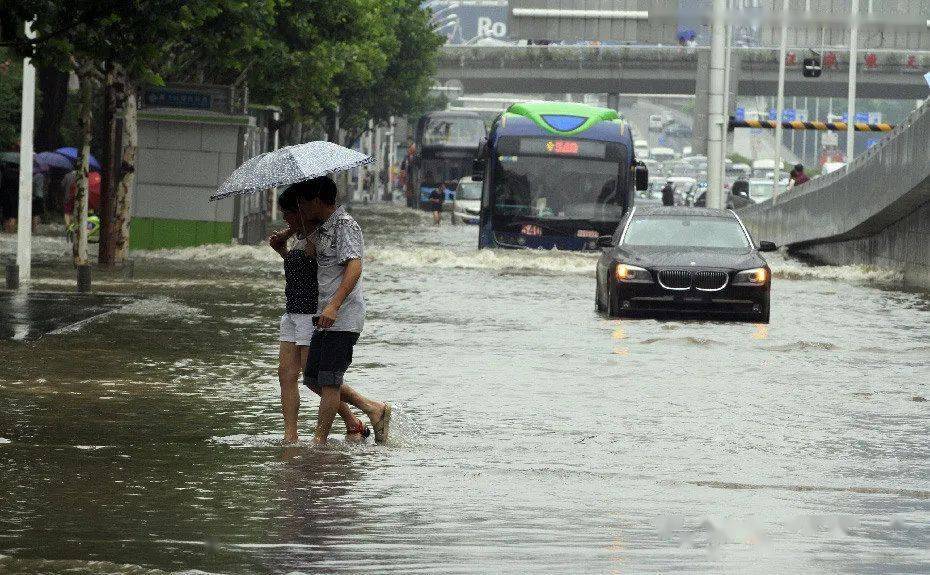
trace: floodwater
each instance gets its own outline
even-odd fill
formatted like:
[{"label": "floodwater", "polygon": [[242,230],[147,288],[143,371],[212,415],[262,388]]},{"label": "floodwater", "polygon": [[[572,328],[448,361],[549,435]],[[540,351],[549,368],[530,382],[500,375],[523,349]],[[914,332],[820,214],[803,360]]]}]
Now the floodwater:
[{"label": "floodwater", "polygon": [[[97,277],[96,290],[142,296],[110,314],[31,341],[0,340],[0,573],[475,573],[928,573],[930,561],[930,297],[894,289],[895,274],[860,268],[812,268],[776,255],[771,325],[608,320],[594,314],[592,255],[476,251],[476,228],[429,227],[422,215],[395,208],[365,208],[357,210],[369,243],[365,272],[370,316],[347,380],[361,391],[395,405],[391,445],[282,446],[276,375],[277,321],[283,303],[279,262],[269,248],[216,247],[136,254],[135,278]],[[38,288],[71,290],[71,271],[55,264],[65,247],[48,239],[39,247]],[[302,391],[301,433],[309,438],[316,413],[314,397]]]}]

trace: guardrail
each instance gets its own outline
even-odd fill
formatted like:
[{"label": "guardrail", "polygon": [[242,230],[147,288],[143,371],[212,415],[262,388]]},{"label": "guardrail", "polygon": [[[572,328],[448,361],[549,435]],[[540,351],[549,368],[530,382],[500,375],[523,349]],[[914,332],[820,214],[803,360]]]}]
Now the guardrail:
[{"label": "guardrail", "polygon": [[930,107],[928,99],[889,134],[845,167],[786,192],[771,200],[742,209],[740,215],[757,238],[775,241],[778,245],[801,247],[814,244],[830,243],[869,237],[879,233],[930,200]]}]

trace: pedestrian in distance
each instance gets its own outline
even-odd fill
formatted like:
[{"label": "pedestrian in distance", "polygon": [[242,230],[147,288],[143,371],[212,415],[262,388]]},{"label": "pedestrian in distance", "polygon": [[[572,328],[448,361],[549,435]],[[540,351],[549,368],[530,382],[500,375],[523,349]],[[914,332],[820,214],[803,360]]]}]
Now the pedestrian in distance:
[{"label": "pedestrian in distance", "polygon": [[672,182],[668,181],[664,186],[661,191],[662,198],[662,202],[663,206],[675,206],[675,191]]},{"label": "pedestrian in distance", "polygon": [[793,186],[795,187],[803,184],[809,181],[810,179],[806,174],[804,170],[804,166],[801,164],[796,164],[792,172],[793,174]]},{"label": "pedestrian in distance", "polygon": [[[283,259],[285,275],[285,312],[280,319],[279,360],[278,374],[281,392],[281,403],[284,420],[284,443],[292,443],[298,441],[298,425],[299,399],[298,380],[307,362],[312,335],[315,329],[314,318],[318,308],[318,285],[316,251],[315,245],[309,241],[307,226],[298,209],[296,191],[288,187],[278,196],[278,203],[284,220],[289,227],[271,235],[268,240],[270,245]],[[360,441],[370,435],[370,429],[352,413],[351,408],[343,402],[339,406],[338,411],[345,423],[347,441]],[[288,241],[293,238],[292,246],[288,250]]]},{"label": "pedestrian in distance", "polygon": [[445,183],[441,183],[429,194],[429,208],[433,215],[433,219],[434,225],[438,226],[441,225],[441,215],[445,198],[446,190]]},{"label": "pedestrian in distance", "polygon": [[308,237],[316,247],[317,273],[319,294],[318,303],[319,314],[309,344],[308,357],[304,372],[304,384],[321,397],[314,443],[326,444],[336,414],[343,402],[353,405],[366,414],[371,422],[376,442],[383,445],[388,439],[391,410],[390,404],[369,399],[344,383],[345,373],[352,363],[353,351],[364,326],[365,304],[362,277],[364,242],[360,226],[344,207],[336,205],[337,187],[331,178],[324,176],[291,185],[297,197],[298,210],[303,220],[317,227]]}]

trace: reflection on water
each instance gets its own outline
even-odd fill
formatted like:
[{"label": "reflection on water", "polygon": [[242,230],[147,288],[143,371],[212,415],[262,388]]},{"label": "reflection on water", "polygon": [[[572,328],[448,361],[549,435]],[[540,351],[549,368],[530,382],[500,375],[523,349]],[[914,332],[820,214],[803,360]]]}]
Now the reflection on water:
[{"label": "reflection on water", "polygon": [[[418,213],[381,208],[360,213],[369,246],[366,273],[370,315],[348,379],[366,393],[396,404],[393,445],[280,446],[276,339],[282,296],[278,257],[267,248],[226,247],[139,254],[135,278],[105,277],[106,291],[143,296],[75,330],[30,341],[0,340],[0,572],[48,573],[271,572],[517,573],[544,572],[930,572],[930,486],[927,403],[930,348],[930,304],[926,296],[891,290],[875,270],[812,268],[776,256],[771,325],[605,320],[592,312],[593,256],[561,253],[477,252],[474,227],[432,229]],[[58,250],[49,244],[38,287],[62,290],[71,272],[53,263]],[[308,439],[315,415],[315,398],[304,392],[300,428]]]}]

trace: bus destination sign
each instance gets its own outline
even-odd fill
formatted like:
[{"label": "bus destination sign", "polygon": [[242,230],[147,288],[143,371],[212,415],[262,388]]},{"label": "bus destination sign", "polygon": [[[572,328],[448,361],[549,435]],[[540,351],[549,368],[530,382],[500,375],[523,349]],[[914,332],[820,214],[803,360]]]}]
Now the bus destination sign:
[{"label": "bus destination sign", "polygon": [[579,144],[577,141],[565,140],[551,140],[546,142],[546,150],[557,155],[579,155]]},{"label": "bus destination sign", "polygon": [[605,158],[607,153],[607,143],[587,140],[566,140],[535,138],[519,138],[519,154],[567,156],[594,158]]}]

